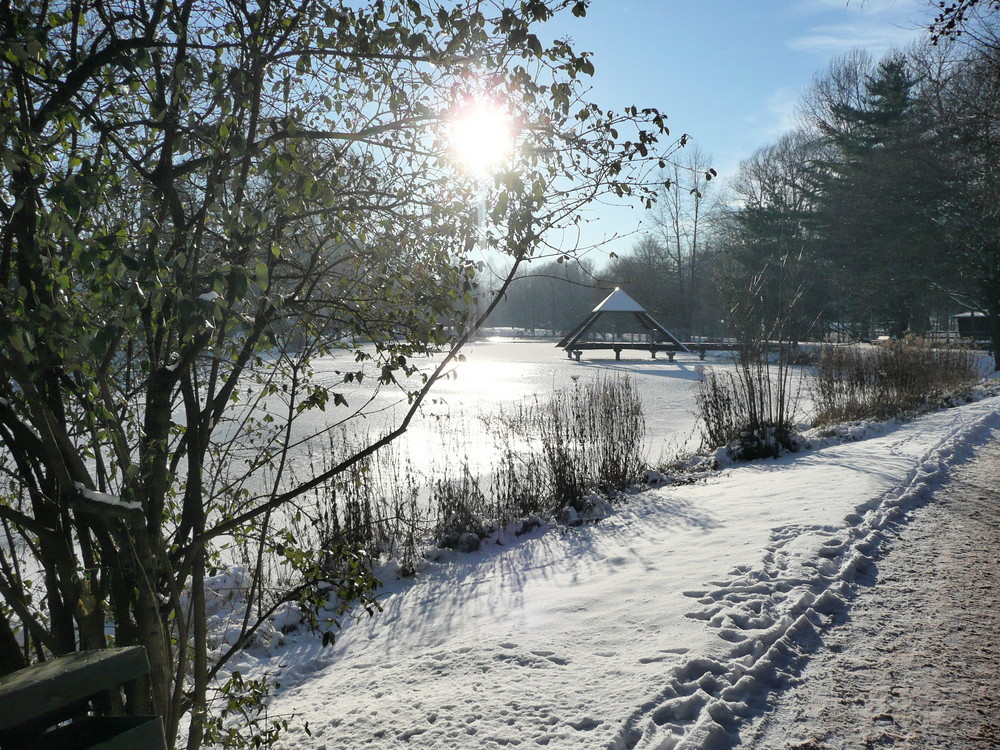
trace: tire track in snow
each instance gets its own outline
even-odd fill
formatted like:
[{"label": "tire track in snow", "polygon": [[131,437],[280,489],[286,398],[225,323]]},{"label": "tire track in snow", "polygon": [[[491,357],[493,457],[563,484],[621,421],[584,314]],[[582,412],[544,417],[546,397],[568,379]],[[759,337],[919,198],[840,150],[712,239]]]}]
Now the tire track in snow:
[{"label": "tire track in snow", "polygon": [[[734,644],[719,656],[696,656],[668,671],[665,688],[632,712],[608,747],[612,750],[719,750],[738,744],[740,724],[762,712],[771,694],[798,671],[806,655],[820,644],[819,634],[846,608],[857,586],[871,581],[875,558],[887,527],[902,520],[907,512],[928,500],[931,489],[945,477],[950,466],[964,458],[995,429],[1000,428],[1000,415],[991,412],[966,421],[959,416],[948,431],[919,457],[900,483],[862,504],[845,518],[845,528],[793,525],[774,529],[761,567],[739,566],[731,571],[729,581],[712,581],[708,589],[685,592],[702,606],[687,615],[717,629],[721,640]],[[894,449],[911,440],[912,436],[902,435]]]}]

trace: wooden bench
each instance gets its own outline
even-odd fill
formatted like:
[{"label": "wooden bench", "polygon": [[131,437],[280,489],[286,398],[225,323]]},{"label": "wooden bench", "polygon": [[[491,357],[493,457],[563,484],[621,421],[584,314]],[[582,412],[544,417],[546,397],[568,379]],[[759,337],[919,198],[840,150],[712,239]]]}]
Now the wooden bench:
[{"label": "wooden bench", "polygon": [[166,750],[161,717],[122,715],[124,702],[121,690],[136,691],[143,689],[143,678],[150,670],[144,648],[137,646],[67,654],[0,677],[0,750],[126,750]]}]

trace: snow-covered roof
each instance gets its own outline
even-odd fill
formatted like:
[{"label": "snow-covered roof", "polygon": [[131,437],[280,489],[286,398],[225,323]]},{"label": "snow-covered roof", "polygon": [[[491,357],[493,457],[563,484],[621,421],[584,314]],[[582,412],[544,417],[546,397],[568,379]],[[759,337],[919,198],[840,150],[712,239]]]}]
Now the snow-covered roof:
[{"label": "snow-covered roof", "polygon": [[644,308],[624,291],[617,288],[594,308],[593,312],[645,312]]}]

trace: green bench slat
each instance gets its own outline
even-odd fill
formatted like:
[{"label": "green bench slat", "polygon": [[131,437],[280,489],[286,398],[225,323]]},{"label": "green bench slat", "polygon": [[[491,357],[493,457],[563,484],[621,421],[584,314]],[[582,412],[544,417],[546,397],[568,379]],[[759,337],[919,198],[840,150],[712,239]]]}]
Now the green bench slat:
[{"label": "green bench slat", "polygon": [[161,717],[154,717],[89,717],[78,720],[35,737],[32,741],[32,750],[136,750],[148,748],[165,748]]},{"label": "green bench slat", "polygon": [[0,730],[11,728],[44,716],[107,690],[118,687],[149,672],[149,666],[145,651],[141,646],[129,647],[73,653],[0,677]]}]

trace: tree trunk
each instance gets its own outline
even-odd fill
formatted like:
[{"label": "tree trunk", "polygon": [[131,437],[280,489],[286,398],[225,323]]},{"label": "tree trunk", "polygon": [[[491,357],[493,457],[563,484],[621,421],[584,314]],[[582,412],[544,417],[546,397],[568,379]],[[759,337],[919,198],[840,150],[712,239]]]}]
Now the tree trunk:
[{"label": "tree trunk", "polygon": [[996,309],[991,309],[987,314],[988,324],[990,333],[991,345],[990,355],[992,356],[994,361],[993,366],[993,371],[1000,371],[1000,310]]},{"label": "tree trunk", "polygon": [[16,671],[27,666],[24,656],[17,639],[6,617],[0,617],[0,676]]}]

